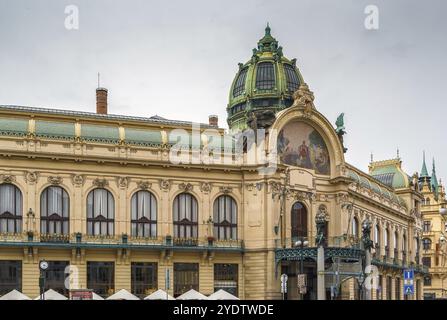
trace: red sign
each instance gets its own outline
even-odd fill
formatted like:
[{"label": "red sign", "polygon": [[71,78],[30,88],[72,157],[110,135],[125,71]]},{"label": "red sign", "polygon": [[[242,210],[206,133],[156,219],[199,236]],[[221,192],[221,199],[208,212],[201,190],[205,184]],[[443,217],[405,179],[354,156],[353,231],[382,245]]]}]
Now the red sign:
[{"label": "red sign", "polygon": [[92,300],[93,298],[93,291],[88,289],[81,289],[77,290],[74,290],[70,291],[71,300]]}]

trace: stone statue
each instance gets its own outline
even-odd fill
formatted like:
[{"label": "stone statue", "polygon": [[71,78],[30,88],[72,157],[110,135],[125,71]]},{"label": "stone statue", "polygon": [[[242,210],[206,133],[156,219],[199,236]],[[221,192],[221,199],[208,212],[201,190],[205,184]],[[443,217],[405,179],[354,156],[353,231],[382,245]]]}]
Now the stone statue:
[{"label": "stone statue", "polygon": [[314,100],[314,96],[312,91],[310,91],[308,86],[306,83],[302,83],[298,89],[298,90],[294,92],[293,96],[294,100],[292,107],[300,107],[306,109],[303,111],[307,114],[309,114],[315,107],[313,102]]},{"label": "stone statue", "polygon": [[368,250],[372,248],[373,246],[373,242],[370,237],[371,231],[371,223],[369,219],[367,219],[363,222],[362,227],[362,240],[364,247],[365,250]]},{"label": "stone statue", "polygon": [[317,234],[315,240],[318,247],[321,246],[325,245],[327,239],[325,238],[326,230],[326,225],[327,217],[326,210],[325,206],[321,205],[316,215],[315,219],[317,230]]},{"label": "stone statue", "polygon": [[347,149],[347,148],[344,147],[343,139],[343,135],[346,133],[344,125],[344,113],[341,113],[337,118],[336,123],[335,123],[337,127],[335,130],[339,139],[341,143],[343,148],[343,152],[346,153]]}]

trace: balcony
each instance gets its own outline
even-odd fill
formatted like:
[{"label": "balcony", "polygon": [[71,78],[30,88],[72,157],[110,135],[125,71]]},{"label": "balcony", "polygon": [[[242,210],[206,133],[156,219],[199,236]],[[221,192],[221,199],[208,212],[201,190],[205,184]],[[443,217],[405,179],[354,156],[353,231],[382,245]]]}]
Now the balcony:
[{"label": "balcony", "polygon": [[40,237],[40,242],[55,243],[69,243],[71,238],[69,234],[41,234]]},{"label": "balcony", "polygon": [[89,249],[97,248],[112,249],[146,249],[163,250],[167,249],[172,250],[190,250],[194,251],[199,250],[228,251],[241,252],[244,250],[243,241],[235,239],[210,239],[209,237],[195,238],[174,238],[170,236],[142,237],[124,235],[89,235],[78,233],[74,233],[69,235],[49,234],[36,234],[24,232],[22,233],[0,233],[0,246],[7,247],[36,247],[78,249],[82,248]]}]

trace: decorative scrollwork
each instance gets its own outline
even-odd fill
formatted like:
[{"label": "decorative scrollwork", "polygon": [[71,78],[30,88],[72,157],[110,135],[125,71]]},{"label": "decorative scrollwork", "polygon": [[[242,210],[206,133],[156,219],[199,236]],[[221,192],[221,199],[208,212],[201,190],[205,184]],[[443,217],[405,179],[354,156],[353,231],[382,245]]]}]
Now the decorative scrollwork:
[{"label": "decorative scrollwork", "polygon": [[16,179],[17,178],[13,175],[2,175],[4,174],[0,175],[0,183],[11,183],[15,181]]},{"label": "decorative scrollwork", "polygon": [[181,189],[184,192],[188,192],[193,190],[193,185],[190,183],[180,183],[178,186],[180,191]]},{"label": "decorative scrollwork", "polygon": [[48,178],[48,182],[53,185],[59,185],[61,184],[63,180],[62,177],[58,176],[49,176]]},{"label": "decorative scrollwork", "polygon": [[92,184],[97,187],[99,188],[103,188],[107,186],[108,186],[108,181],[104,178],[97,178],[93,180]]},{"label": "decorative scrollwork", "polygon": [[147,181],[141,181],[143,180],[137,182],[137,184],[138,188],[142,190],[147,190],[151,188],[152,185],[153,184]]},{"label": "decorative scrollwork", "polygon": [[128,177],[119,177],[117,180],[118,186],[123,189],[127,188],[128,187],[129,179]]},{"label": "decorative scrollwork", "polygon": [[168,180],[159,180],[159,185],[162,190],[167,191],[169,190],[171,186],[171,182]]},{"label": "decorative scrollwork", "polygon": [[200,184],[200,188],[201,192],[207,193],[211,191],[211,183],[207,182],[203,182]]},{"label": "decorative scrollwork", "polygon": [[74,186],[79,187],[83,185],[85,181],[84,176],[82,175],[72,175],[72,181],[73,185],[76,185]]},{"label": "decorative scrollwork", "polygon": [[221,192],[225,194],[231,193],[233,188],[228,186],[222,186],[219,188],[220,192]]}]

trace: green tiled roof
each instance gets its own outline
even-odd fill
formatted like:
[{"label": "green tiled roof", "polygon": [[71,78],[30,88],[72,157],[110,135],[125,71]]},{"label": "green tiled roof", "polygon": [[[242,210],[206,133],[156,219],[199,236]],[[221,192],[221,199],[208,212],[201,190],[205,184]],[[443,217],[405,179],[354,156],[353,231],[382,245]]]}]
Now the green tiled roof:
[{"label": "green tiled roof", "polygon": [[67,139],[74,140],[75,136],[75,124],[67,122],[60,122],[46,121],[36,120],[35,125],[35,133],[37,137],[51,138],[56,139]]},{"label": "green tiled roof", "polygon": [[125,128],[125,140],[127,143],[146,146],[158,146],[162,144],[162,137],[160,131],[156,130],[146,130],[129,128]]},{"label": "green tiled roof", "polygon": [[26,136],[28,132],[28,121],[27,119],[5,118],[0,118],[0,134],[2,135],[13,136]]},{"label": "green tiled roof", "polygon": [[119,142],[119,132],[118,127],[87,124],[81,124],[81,138],[87,141],[107,143],[115,143]]}]

